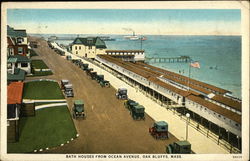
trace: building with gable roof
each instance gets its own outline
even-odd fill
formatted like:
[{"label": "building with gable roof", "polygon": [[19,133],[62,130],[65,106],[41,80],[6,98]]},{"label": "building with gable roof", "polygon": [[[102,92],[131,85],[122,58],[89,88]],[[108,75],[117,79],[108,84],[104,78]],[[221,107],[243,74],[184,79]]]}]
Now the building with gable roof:
[{"label": "building with gable roof", "polygon": [[89,58],[95,58],[97,54],[98,55],[105,54],[105,49],[107,48],[105,42],[98,37],[90,37],[84,38],[78,37],[73,41],[72,46],[72,53],[79,56]]},{"label": "building with gable roof", "polygon": [[9,84],[7,88],[7,135],[7,141],[10,142],[14,142],[18,141],[19,135],[19,124],[20,110],[22,102],[23,91],[24,83],[22,82],[13,82]]},{"label": "building with gable roof", "polygon": [[7,45],[8,43],[7,49],[8,47],[7,54],[8,56],[13,55],[21,55],[26,56],[28,53],[28,40],[26,30],[17,30],[7,25]]},{"label": "building with gable roof", "polygon": [[28,74],[32,73],[31,72],[31,64],[30,66],[31,61],[29,60],[27,56],[17,55],[12,55],[14,56],[9,56],[7,62],[7,70],[9,74],[15,74],[15,70],[18,68],[23,70]]}]

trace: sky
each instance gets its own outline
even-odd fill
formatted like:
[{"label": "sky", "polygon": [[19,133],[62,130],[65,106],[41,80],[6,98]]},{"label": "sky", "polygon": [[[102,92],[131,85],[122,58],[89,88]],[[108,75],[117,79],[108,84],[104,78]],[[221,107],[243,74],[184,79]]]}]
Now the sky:
[{"label": "sky", "polygon": [[7,24],[17,29],[26,29],[27,33],[48,34],[117,34],[128,35],[135,31],[136,34],[143,35],[241,35],[241,15],[240,10],[234,9],[208,9],[204,10],[192,9],[7,9]]}]

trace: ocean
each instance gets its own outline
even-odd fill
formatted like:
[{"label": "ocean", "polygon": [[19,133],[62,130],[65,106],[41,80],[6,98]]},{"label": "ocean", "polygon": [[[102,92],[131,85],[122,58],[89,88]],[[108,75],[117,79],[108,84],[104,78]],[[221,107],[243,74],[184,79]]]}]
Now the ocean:
[{"label": "ocean", "polygon": [[[233,96],[237,97],[241,99],[242,98],[241,93],[241,36],[168,36],[150,35],[146,35],[147,39],[146,41],[136,41],[127,40],[123,38],[123,35],[108,35],[112,38],[116,38],[116,41],[106,41],[106,45],[108,49],[112,50],[116,50],[121,49],[121,50],[130,49],[141,49],[145,50],[146,57],[167,57],[190,56],[193,61],[198,61],[200,65],[200,69],[196,68],[191,68],[191,78],[199,80],[206,83],[214,85],[221,88],[226,89],[232,92]],[[189,67],[187,63],[155,63],[152,61],[148,64],[155,66],[175,72],[183,75],[188,76],[188,69]],[[73,40],[58,40],[57,43],[67,45],[73,42]],[[76,35],[57,35],[55,36],[72,37],[76,37]],[[43,37],[47,38],[51,35],[42,35]],[[79,35],[82,36],[94,36],[92,35]]]}]

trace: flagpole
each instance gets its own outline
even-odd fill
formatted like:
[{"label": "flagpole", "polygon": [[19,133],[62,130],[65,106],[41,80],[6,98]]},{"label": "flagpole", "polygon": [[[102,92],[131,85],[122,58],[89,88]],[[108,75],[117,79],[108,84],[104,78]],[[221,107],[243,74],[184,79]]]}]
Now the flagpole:
[{"label": "flagpole", "polygon": [[189,64],[188,62],[189,66],[189,70],[188,83],[188,91],[190,91],[190,82],[191,68],[191,58]]}]

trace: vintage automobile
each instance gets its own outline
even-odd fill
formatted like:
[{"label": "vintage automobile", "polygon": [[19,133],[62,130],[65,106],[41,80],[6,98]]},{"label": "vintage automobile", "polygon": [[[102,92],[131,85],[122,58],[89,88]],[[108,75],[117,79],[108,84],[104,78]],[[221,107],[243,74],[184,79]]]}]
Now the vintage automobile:
[{"label": "vintage automobile", "polygon": [[74,103],[72,110],[72,114],[74,119],[81,118],[85,119],[86,118],[86,114],[84,110],[84,102],[81,100],[75,100]]},{"label": "vintage automobile", "polygon": [[124,100],[128,99],[127,93],[127,89],[125,88],[118,88],[118,90],[116,94],[116,98],[119,99],[123,99]]},{"label": "vintage automobile", "polygon": [[158,121],[154,123],[153,127],[149,128],[149,132],[154,138],[159,139],[167,139],[168,137],[168,124],[164,121]]},{"label": "vintage automobile", "polygon": [[130,113],[132,117],[134,120],[139,120],[137,119],[141,120],[141,119],[145,120],[145,110],[144,106],[140,105],[134,105],[136,106],[132,106],[130,109]]},{"label": "vintage automobile", "polygon": [[166,148],[166,153],[171,154],[190,154],[192,153],[191,149],[191,145],[188,141],[184,140],[185,141],[179,141],[175,142],[172,144],[167,145]]}]

